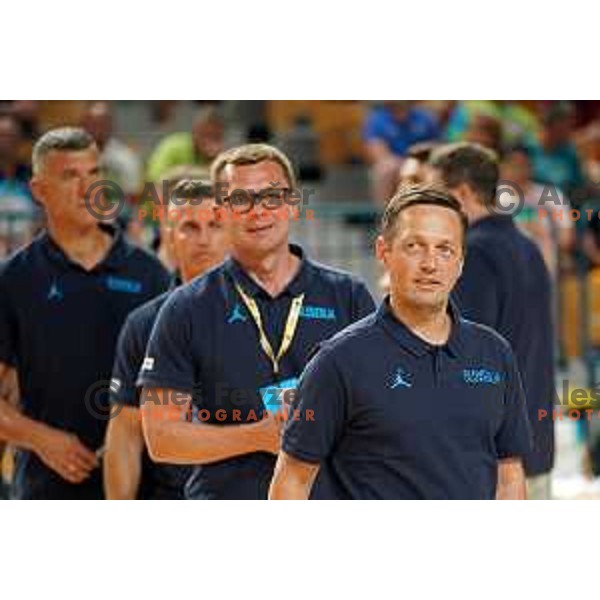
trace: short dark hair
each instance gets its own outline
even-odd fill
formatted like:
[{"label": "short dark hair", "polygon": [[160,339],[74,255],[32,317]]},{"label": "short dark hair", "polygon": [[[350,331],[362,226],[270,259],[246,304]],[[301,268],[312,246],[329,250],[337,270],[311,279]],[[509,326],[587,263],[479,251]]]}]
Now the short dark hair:
[{"label": "short dark hair", "polygon": [[410,146],[406,153],[406,158],[412,158],[422,163],[427,163],[429,160],[433,151],[440,145],[435,142],[420,142]]},{"label": "short dark hair", "polygon": [[495,152],[478,144],[462,142],[442,146],[434,151],[430,160],[430,165],[439,170],[444,182],[450,189],[462,184],[467,184],[476,192],[483,204],[495,201],[496,189],[499,177],[498,157]]},{"label": "short dark hair", "polygon": [[32,155],[32,166],[34,174],[39,171],[46,156],[52,151],[78,151],[87,149],[95,146],[95,141],[93,137],[83,129],[71,127],[65,127],[48,131],[38,139],[33,148]]},{"label": "short dark hair", "polygon": [[183,179],[175,185],[170,195],[170,199],[186,199],[209,198],[214,198],[214,190],[212,186],[200,180],[190,179]]},{"label": "short dark hair", "polygon": [[522,154],[531,160],[532,156],[532,150],[528,145],[523,142],[517,142],[507,146],[503,150],[502,155],[504,159],[512,154]]},{"label": "short dark hair", "polygon": [[435,184],[420,184],[400,186],[395,194],[387,204],[381,220],[381,235],[389,242],[394,237],[398,219],[401,213],[411,207],[420,205],[439,206],[455,212],[459,218],[462,226],[463,236],[463,250],[465,245],[465,239],[468,226],[468,219],[462,208],[460,203],[445,187]]}]

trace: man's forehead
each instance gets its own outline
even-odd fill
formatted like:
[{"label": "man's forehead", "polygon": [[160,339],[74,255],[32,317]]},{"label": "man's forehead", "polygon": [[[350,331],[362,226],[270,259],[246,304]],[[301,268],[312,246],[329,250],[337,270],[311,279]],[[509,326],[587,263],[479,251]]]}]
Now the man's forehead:
[{"label": "man's forehead", "polygon": [[98,151],[94,148],[86,148],[88,149],[76,150],[50,150],[45,159],[45,164],[51,168],[63,169],[61,168],[70,168],[83,165],[96,164],[98,161]]},{"label": "man's forehead", "polygon": [[434,235],[451,239],[462,234],[462,224],[459,216],[456,212],[449,208],[433,205],[416,205],[407,208],[398,215],[399,232],[405,236],[413,234]]},{"label": "man's forehead", "polygon": [[287,184],[283,168],[276,162],[270,160],[266,160],[261,162],[247,165],[241,165],[227,164],[223,170],[223,177],[225,181],[230,182],[249,184],[256,182],[267,185],[274,182],[278,187]]}]

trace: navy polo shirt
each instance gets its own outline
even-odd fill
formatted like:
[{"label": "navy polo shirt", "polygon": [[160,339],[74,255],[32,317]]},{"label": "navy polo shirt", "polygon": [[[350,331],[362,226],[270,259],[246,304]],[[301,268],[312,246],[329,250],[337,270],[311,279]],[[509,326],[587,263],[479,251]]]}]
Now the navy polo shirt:
[{"label": "navy polo shirt", "polygon": [[283,440],[283,451],[300,460],[321,465],[332,485],[333,497],[340,499],[490,499],[495,497],[498,459],[522,456],[529,448],[529,430],[520,378],[508,343],[489,328],[462,319],[455,308],[449,307],[453,322],[450,337],[444,346],[432,346],[414,334],[394,316],[386,299],[377,312],[348,328],[324,344],[306,368],[299,385],[296,406],[301,418],[288,421]]},{"label": "navy polo shirt", "polygon": [[[21,394],[21,403],[24,414],[54,427],[74,433],[93,451],[103,445],[109,402],[107,392],[118,334],[127,314],[135,308],[168,288],[170,277],[156,258],[126,241],[120,232],[105,227],[115,238],[105,259],[89,271],[69,259],[47,233],[42,233],[31,243],[4,262],[0,268],[0,361],[16,366]],[[100,469],[96,470],[87,481],[79,485],[70,484],[44,465],[33,453],[22,451],[17,454],[14,494],[22,498],[102,498],[102,485]]]},{"label": "navy polo shirt", "polygon": [[[160,312],[150,340],[139,383],[150,388],[168,388],[191,393],[200,420],[225,426],[252,422],[263,415],[266,406],[273,409],[275,399],[268,389],[294,387],[315,346],[375,309],[373,301],[364,285],[351,275],[318,264],[306,259],[298,246],[289,246],[301,259],[299,271],[286,288],[276,297],[272,297],[248,276],[236,260],[229,259],[222,265],[173,292]],[[267,452],[255,452],[197,467],[187,490],[190,497],[202,499],[266,499],[276,457]],[[261,349],[257,327],[235,287],[235,281],[257,302],[267,336],[276,353],[281,341],[292,298],[306,294],[292,345],[280,361],[280,372],[275,374],[271,362]]]},{"label": "navy polo shirt", "polygon": [[554,428],[552,419],[539,419],[538,410],[542,409],[551,414],[555,397],[554,378],[554,324],[552,314],[552,297],[551,280],[542,256],[536,244],[516,227],[510,216],[490,216],[475,222],[467,233],[467,251],[463,272],[454,291],[454,297],[464,317],[491,327],[507,339],[514,351],[523,381],[533,436],[533,449],[525,458],[525,466],[528,477],[550,472],[554,457]]},{"label": "navy polo shirt", "polygon": [[[119,336],[110,390],[111,400],[119,405],[140,408],[140,389],[135,385],[144,358],[151,331],[159,311],[169,297],[170,291],[154,299],[133,311],[127,318]],[[142,476],[138,498],[143,499],[184,499],[184,487],[191,473],[191,468],[185,466],[156,464],[150,459],[146,450],[144,450],[142,466]]]}]

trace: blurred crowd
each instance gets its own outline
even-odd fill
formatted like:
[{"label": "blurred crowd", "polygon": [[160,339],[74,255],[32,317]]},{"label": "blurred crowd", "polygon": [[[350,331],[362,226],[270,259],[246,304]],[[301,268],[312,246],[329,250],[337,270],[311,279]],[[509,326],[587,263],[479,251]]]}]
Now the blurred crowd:
[{"label": "blurred crowd", "polygon": [[[495,150],[501,161],[503,179],[517,187],[525,202],[516,219],[539,244],[551,273],[571,269],[579,257],[593,266],[600,266],[600,222],[597,211],[583,212],[598,201],[596,181],[600,181],[600,101],[408,101],[356,102],[315,101],[311,102],[185,102],[189,117],[183,130],[176,118],[184,103],[171,101],[123,102],[92,101],[83,102],[0,101],[0,255],[22,243],[30,232],[30,213],[40,219],[29,189],[31,147],[34,140],[47,129],[58,124],[80,125],[93,135],[101,152],[103,177],[117,182],[127,196],[130,208],[148,199],[145,185],[152,181],[155,193],[162,195],[193,169],[194,176],[207,178],[210,162],[224,147],[246,141],[267,141],[281,146],[293,158],[304,180],[325,180],[331,163],[340,162],[368,176],[369,203],[382,207],[401,182],[427,179],[427,158],[438,143],[472,141]],[[147,112],[150,132],[125,132],[117,126],[115,114],[123,104],[138,105],[136,110]],[[160,233],[157,223],[128,220],[126,213],[121,217],[131,236],[140,243],[158,248]],[[344,190],[340,188],[338,200],[345,202]],[[539,213],[540,200],[548,213]],[[331,132],[339,134],[336,143]]]}]

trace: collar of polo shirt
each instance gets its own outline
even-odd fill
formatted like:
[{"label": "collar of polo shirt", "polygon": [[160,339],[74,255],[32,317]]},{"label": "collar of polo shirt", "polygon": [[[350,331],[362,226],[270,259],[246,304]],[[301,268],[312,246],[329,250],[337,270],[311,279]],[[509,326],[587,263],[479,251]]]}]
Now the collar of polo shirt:
[{"label": "collar of polo shirt", "polygon": [[390,305],[390,298],[388,294],[376,312],[376,317],[386,332],[390,335],[407,350],[416,356],[422,356],[426,354],[436,347],[446,352],[451,356],[457,358],[463,353],[464,345],[464,328],[460,314],[455,304],[450,299],[448,303],[448,314],[451,316],[452,324],[449,338],[445,345],[436,346],[419,337],[395,316]]},{"label": "collar of polo shirt", "polygon": [[[308,287],[308,283],[310,276],[310,261],[307,259],[303,250],[300,246],[293,244],[289,245],[290,252],[300,259],[300,266],[295,276],[281,293],[280,296],[286,294],[292,296],[296,296],[306,291]],[[233,278],[237,282],[242,286],[244,291],[252,297],[263,296],[270,298],[272,297],[256,282],[248,275],[240,263],[230,257],[225,263],[226,270]]]},{"label": "collar of polo shirt", "polygon": [[[119,268],[128,257],[128,252],[132,252],[132,248],[128,248],[124,241],[122,230],[118,227],[107,224],[101,223],[98,226],[112,237],[112,244],[105,258],[91,270],[94,271],[98,269],[109,270],[115,270]],[[53,239],[46,230],[42,235],[45,242],[44,249],[48,257],[56,263],[60,265],[71,265],[79,269],[84,270],[82,266],[70,260],[59,245]]]}]

